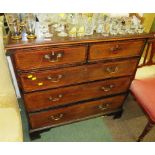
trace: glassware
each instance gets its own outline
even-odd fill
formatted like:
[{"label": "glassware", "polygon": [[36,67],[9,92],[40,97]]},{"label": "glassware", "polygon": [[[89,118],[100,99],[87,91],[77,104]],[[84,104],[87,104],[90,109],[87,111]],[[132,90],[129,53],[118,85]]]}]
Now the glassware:
[{"label": "glassware", "polygon": [[28,40],[29,39],[35,39],[36,37],[35,32],[36,20],[36,16],[33,14],[27,14],[26,17],[26,22],[25,26]]},{"label": "glassware", "polygon": [[78,17],[77,26],[77,36],[79,37],[83,37],[85,34],[84,19],[83,21],[82,15],[81,13]]},{"label": "glassware", "polygon": [[95,15],[95,23],[96,23],[95,27],[96,33],[103,33],[104,31],[104,27],[105,19],[103,14],[99,14],[97,15],[99,16]]},{"label": "glassware", "polygon": [[118,34],[118,30],[119,26],[117,18],[112,18],[110,24],[110,34],[113,35],[117,35]]},{"label": "glassware", "polygon": [[139,25],[138,30],[137,29],[138,33],[143,33],[144,31],[144,27],[141,25]]},{"label": "glassware", "polygon": [[76,14],[72,14],[70,21],[70,23],[68,25],[68,31],[69,37],[76,37],[77,33],[77,15]]},{"label": "glassware", "polygon": [[77,29],[75,24],[70,24],[68,30],[69,37],[76,37],[76,35]]},{"label": "glassware", "polygon": [[40,37],[45,37],[45,36],[48,32],[49,31],[48,24],[49,20],[46,18],[48,17],[45,13],[41,14],[43,13],[39,13],[38,12],[37,17],[39,21],[38,26],[38,34],[36,34]]},{"label": "glassware", "polygon": [[104,15],[104,21],[102,35],[105,36],[109,36],[110,32],[110,17],[106,15],[105,17]]},{"label": "glassware", "polygon": [[37,14],[38,21],[40,22],[36,22],[36,15],[31,13],[29,14],[20,13],[18,14],[7,14],[8,21],[7,19],[7,21],[11,32],[12,38],[13,39],[20,39],[26,34],[28,39],[32,39],[36,38],[36,34],[38,37],[51,38],[52,36],[67,37],[65,36],[74,37],[82,37],[86,35],[90,36],[91,35],[95,32],[104,36],[114,35],[123,35],[128,34],[143,33],[144,29],[142,25],[140,20],[136,17],[135,16],[131,17],[113,17],[108,14],[100,13],[92,14],[94,13],[62,13],[48,14],[50,13],[42,14],[41,13]]},{"label": "glassware", "polygon": [[25,15],[27,14],[23,13],[19,13],[19,17],[21,29],[22,27],[23,29],[26,23]]},{"label": "glassware", "polygon": [[108,22],[104,23],[102,35],[105,36],[109,36],[110,32],[110,24],[111,23]]},{"label": "glassware", "polygon": [[61,30],[58,34],[59,37],[64,37],[68,36],[67,32],[66,31],[66,26],[65,25],[61,25]]},{"label": "glassware", "polygon": [[11,38],[15,40],[18,40],[22,38],[21,33],[20,22],[18,16],[18,14],[6,14],[6,19],[8,23],[9,28],[11,33]]},{"label": "glassware", "polygon": [[66,31],[66,22],[67,14],[61,13],[59,15],[60,20],[59,18],[60,27],[59,25],[59,29],[58,33],[59,31],[58,36],[63,37],[69,36],[68,35]]},{"label": "glassware", "polygon": [[86,16],[84,16],[85,30],[85,35],[93,35],[95,26],[95,21],[91,13],[90,15]]}]

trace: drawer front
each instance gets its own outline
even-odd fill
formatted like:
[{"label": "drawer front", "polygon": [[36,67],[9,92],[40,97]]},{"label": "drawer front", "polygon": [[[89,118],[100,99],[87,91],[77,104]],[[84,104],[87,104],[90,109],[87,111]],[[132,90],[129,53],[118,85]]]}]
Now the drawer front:
[{"label": "drawer front", "polygon": [[44,127],[49,126],[53,126],[65,123],[84,118],[95,115],[100,114],[106,113],[115,110],[121,106],[125,97],[125,96],[121,95],[123,96],[117,96],[109,98],[99,100],[95,101],[87,102],[71,106],[54,110],[50,110],[45,112],[41,112],[34,114],[29,114],[30,124],[32,129]]},{"label": "drawer front", "polygon": [[47,67],[57,67],[61,65],[77,63],[81,63],[85,61],[86,57],[86,49],[88,49],[84,46],[76,46],[78,47],[55,48],[40,50],[42,49],[38,50],[36,47],[36,50],[28,51],[23,51],[25,52],[20,51],[16,51],[15,55],[14,53],[15,67],[19,70],[25,70],[42,68]]},{"label": "drawer front", "polygon": [[120,58],[136,56],[140,56],[141,52],[141,51],[144,46],[145,41],[143,40],[138,40],[133,41],[123,41],[113,42],[105,43],[95,44],[90,47],[89,57],[89,61],[91,61],[103,59]]},{"label": "drawer front", "polygon": [[122,77],[124,78],[113,79],[104,81],[94,82],[86,84],[84,84],[68,87],[55,89],[46,91],[42,91],[33,93],[29,93],[24,95],[25,104],[28,112],[31,112],[43,109],[46,109],[50,107],[76,102],[89,99],[96,98],[113,94],[121,93],[127,91],[128,88],[130,83],[130,78],[128,77]]},{"label": "drawer front", "polygon": [[47,71],[43,71],[27,73],[23,73],[19,75],[22,87],[25,92],[29,92],[31,91],[47,89],[52,88],[56,88],[61,86],[65,86],[73,84],[78,83],[96,80],[104,79],[112,77],[115,77],[128,75],[132,75],[134,71],[136,68],[138,61],[137,59],[131,59],[129,60],[112,62],[106,63],[102,63],[87,65],[80,66],[76,67],[72,67],[61,69]]}]

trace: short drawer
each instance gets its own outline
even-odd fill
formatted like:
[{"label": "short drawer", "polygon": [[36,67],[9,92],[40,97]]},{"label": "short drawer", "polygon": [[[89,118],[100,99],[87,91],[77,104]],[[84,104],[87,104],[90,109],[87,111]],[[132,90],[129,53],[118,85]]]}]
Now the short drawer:
[{"label": "short drawer", "polygon": [[54,126],[69,122],[75,121],[81,119],[94,115],[107,113],[115,110],[121,106],[125,97],[125,96],[121,95],[123,96],[117,96],[109,98],[99,100],[95,101],[88,102],[70,106],[68,107],[58,109],[54,110],[44,111],[46,112],[41,112],[33,114],[29,114],[30,124],[32,129],[50,126]]},{"label": "short drawer", "polygon": [[70,103],[78,102],[79,101],[91,99],[109,95],[114,94],[121,93],[127,91],[128,88],[130,83],[130,78],[128,77],[122,77],[124,78],[120,78],[102,81],[96,82],[67,87],[50,90],[43,91],[31,93],[24,94],[25,105],[28,112],[31,112],[49,108],[52,107],[60,105],[64,105]]},{"label": "short drawer", "polygon": [[144,46],[145,42],[144,40],[136,40],[132,41],[118,41],[114,42],[102,43],[91,45],[89,53],[89,61],[92,61],[105,59],[122,58],[136,56],[140,56],[141,53]]},{"label": "short drawer", "polygon": [[77,46],[75,47],[56,48],[46,49],[41,49],[37,48],[32,50],[25,50],[16,51],[16,53],[14,55],[15,67],[19,70],[26,70],[43,68],[48,67],[56,67],[68,64],[79,63],[85,62],[86,56],[86,49],[88,49],[84,46]]},{"label": "short drawer", "polygon": [[19,76],[22,88],[25,92],[29,92],[38,90],[42,90],[52,88],[56,88],[61,86],[65,86],[78,83],[91,81],[96,80],[104,79],[114,77],[124,76],[133,74],[136,68],[138,61],[137,59],[131,59],[129,60],[119,61],[104,63],[93,64],[74,67],[70,67],[68,68],[51,70],[34,72],[24,73],[19,74]]}]

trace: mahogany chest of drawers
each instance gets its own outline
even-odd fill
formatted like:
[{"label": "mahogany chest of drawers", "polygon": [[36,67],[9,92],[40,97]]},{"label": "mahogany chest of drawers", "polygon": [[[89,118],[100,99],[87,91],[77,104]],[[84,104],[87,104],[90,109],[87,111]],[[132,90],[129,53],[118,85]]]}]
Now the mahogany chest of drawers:
[{"label": "mahogany chest of drawers", "polygon": [[142,35],[137,35],[113,37],[94,36],[90,38],[86,37],[78,39],[73,39],[65,38],[61,39],[57,38],[50,41],[38,40],[40,39],[32,40],[27,40],[15,41],[9,40],[7,46],[6,44],[7,53],[11,58],[20,90],[23,98],[29,122],[30,133],[57,126],[94,117],[104,115],[114,114],[116,118],[122,111],[123,103],[128,93],[128,89],[136,71],[138,63],[149,35],[144,34]]}]

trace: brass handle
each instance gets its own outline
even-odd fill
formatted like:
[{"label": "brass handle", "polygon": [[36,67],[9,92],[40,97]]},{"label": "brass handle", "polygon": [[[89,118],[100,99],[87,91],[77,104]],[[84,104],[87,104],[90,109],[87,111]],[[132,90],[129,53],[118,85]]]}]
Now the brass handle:
[{"label": "brass handle", "polygon": [[102,86],[101,89],[102,90],[106,92],[110,91],[114,86],[115,85],[111,84],[107,86]]},{"label": "brass handle", "polygon": [[99,109],[102,110],[106,110],[109,106],[108,102],[107,104],[103,104],[98,106]]},{"label": "brass handle", "polygon": [[62,119],[64,115],[62,114],[57,114],[59,115],[54,115],[50,116],[50,119],[57,121],[61,119],[61,117]]},{"label": "brass handle", "polygon": [[47,99],[50,101],[55,102],[60,100],[63,96],[62,94],[59,94],[58,97],[51,97],[51,96]]},{"label": "brass handle", "polygon": [[61,51],[59,52],[55,52],[57,53],[53,52],[49,54],[44,55],[44,58],[50,62],[57,62],[63,57],[64,53],[65,52]]},{"label": "brass handle", "polygon": [[61,75],[56,76],[58,77],[53,77],[49,76],[46,78],[52,82],[59,82],[60,80],[60,78],[61,80],[63,76]]},{"label": "brass handle", "polygon": [[115,45],[117,46],[111,48],[109,49],[113,52],[116,52],[122,49],[120,47],[119,45]]},{"label": "brass handle", "polygon": [[108,73],[117,73],[119,68],[116,66],[110,66],[112,67],[107,67],[106,70]]}]

